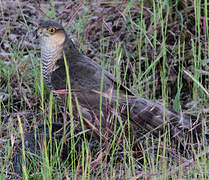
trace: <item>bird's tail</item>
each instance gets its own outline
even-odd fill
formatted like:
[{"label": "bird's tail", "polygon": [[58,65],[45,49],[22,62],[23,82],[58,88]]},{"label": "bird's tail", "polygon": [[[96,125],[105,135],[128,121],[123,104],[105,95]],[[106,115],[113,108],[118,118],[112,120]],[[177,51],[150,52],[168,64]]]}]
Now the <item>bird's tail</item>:
[{"label": "bird's tail", "polygon": [[182,114],[172,111],[168,109],[163,105],[158,104],[137,96],[129,96],[128,98],[124,98],[122,103],[122,114],[126,114],[129,113],[129,117],[131,121],[133,121],[136,126],[138,127],[139,131],[141,131],[142,135],[152,132],[155,135],[159,135],[159,131],[164,130],[164,129],[169,127],[169,129],[171,137],[177,137],[182,138],[186,132],[193,131],[191,130],[195,129],[195,132],[200,133],[202,127],[199,120],[194,116],[187,114],[182,113]]}]

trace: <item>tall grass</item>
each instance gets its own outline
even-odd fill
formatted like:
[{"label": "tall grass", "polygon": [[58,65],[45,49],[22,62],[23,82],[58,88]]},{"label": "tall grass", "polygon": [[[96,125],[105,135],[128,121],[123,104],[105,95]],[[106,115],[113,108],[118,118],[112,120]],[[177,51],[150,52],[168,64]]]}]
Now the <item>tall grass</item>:
[{"label": "tall grass", "polygon": [[[161,138],[157,138],[149,134],[146,138],[139,142],[138,152],[134,151],[133,143],[138,139],[131,139],[130,121],[128,114],[127,124],[122,123],[120,117],[115,116],[115,124],[112,138],[106,143],[103,138],[102,112],[98,118],[100,122],[100,136],[98,149],[96,154],[91,151],[91,144],[88,140],[79,103],[76,101],[82,131],[81,131],[83,142],[80,148],[80,155],[76,151],[77,135],[75,131],[76,126],[72,106],[72,93],[68,90],[67,109],[64,113],[64,126],[63,135],[70,133],[70,145],[67,161],[60,161],[59,157],[66,142],[66,138],[62,137],[61,142],[53,143],[52,130],[52,122],[58,120],[57,114],[61,111],[57,106],[56,100],[44,86],[42,71],[34,51],[27,50],[30,59],[28,63],[20,63],[23,56],[17,48],[11,46],[9,50],[13,60],[6,66],[4,60],[0,60],[0,83],[3,92],[10,95],[6,104],[0,96],[0,142],[1,147],[0,154],[0,178],[3,179],[7,176],[12,175],[12,170],[10,154],[14,145],[9,141],[13,135],[22,139],[23,168],[23,179],[34,177],[40,179],[60,179],[64,177],[71,179],[165,179],[208,179],[208,162],[207,158],[208,148],[204,132],[197,148],[192,148],[192,154],[183,155],[177,152],[181,147],[171,148],[171,140],[169,133]],[[200,0],[196,0],[184,11],[178,11],[177,13],[181,20],[181,34],[185,35],[183,22],[186,21],[186,14],[189,8],[193,8],[195,25],[195,37],[188,40],[177,35],[178,39],[175,44],[169,45],[168,40],[168,34],[171,30],[171,21],[174,11],[173,3],[169,1],[140,1],[132,0],[127,2],[125,8],[121,12],[125,17],[124,22],[127,26],[128,31],[125,39],[134,38],[133,45],[137,47],[136,52],[137,56],[128,51],[124,42],[116,42],[112,49],[108,48],[111,43],[111,38],[105,35],[105,26],[103,22],[99,47],[99,62],[104,68],[112,72],[119,81],[129,86],[131,90],[140,96],[161,102],[165,108],[173,101],[173,108],[181,113],[185,106],[182,102],[186,79],[192,89],[192,97],[189,101],[194,102],[190,111],[203,111],[203,120],[208,119],[209,96],[208,91],[209,87],[204,72],[209,70],[209,66],[207,62],[209,49],[208,44],[208,4],[207,0],[202,5]],[[30,163],[35,167],[27,169],[27,154],[24,147],[24,134],[26,127],[33,129],[40,120],[44,124],[45,132],[49,129],[49,141],[45,140],[38,158],[31,158]],[[73,27],[69,30],[77,37],[79,49],[87,54],[88,50],[84,48],[87,43],[85,38],[85,28],[91,15],[86,8],[82,15],[74,19]],[[35,97],[38,105],[29,109],[26,100],[23,95],[18,101],[14,98],[14,81],[17,81],[18,87],[29,86],[25,89],[31,89],[31,96]],[[55,2],[50,1],[50,8],[46,11],[48,15],[55,18],[56,14]],[[169,83],[175,65],[177,69],[177,79],[172,89]],[[35,112],[30,120],[23,121],[26,117],[12,115],[21,113],[30,111]],[[140,15],[136,21],[131,13],[135,6],[139,6]],[[30,32],[24,12],[19,5],[23,19],[28,30]],[[71,89],[68,69],[66,68],[68,89]],[[146,20],[148,11],[152,14],[148,26]],[[187,44],[191,44],[191,54],[187,54],[188,50]],[[126,126],[128,127],[128,136],[124,137]],[[22,75],[19,68],[26,67]],[[101,102],[100,109],[102,109],[102,93],[100,97]],[[106,2],[112,5],[120,2]],[[103,77],[101,83],[101,93],[103,88]],[[53,154],[54,143],[57,148]],[[107,55],[111,55],[111,59],[106,59]],[[3,119],[10,116],[8,122]],[[187,68],[187,61],[191,62]],[[70,132],[66,128],[69,124]],[[188,61],[187,56],[192,56]],[[84,3],[85,7],[90,5]],[[117,116],[118,107],[115,112]],[[64,59],[67,68],[66,58]],[[127,78],[131,83],[126,82]],[[204,34],[205,39],[201,38]],[[102,21],[105,22],[105,16]]]}]

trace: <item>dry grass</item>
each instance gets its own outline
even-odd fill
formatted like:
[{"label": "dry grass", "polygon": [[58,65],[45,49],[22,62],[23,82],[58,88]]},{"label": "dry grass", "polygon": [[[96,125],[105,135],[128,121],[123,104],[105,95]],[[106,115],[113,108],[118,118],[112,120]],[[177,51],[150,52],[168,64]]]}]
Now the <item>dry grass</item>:
[{"label": "dry grass", "polygon": [[[33,131],[39,124],[49,120],[55,122],[69,122],[70,115],[57,106],[56,100],[51,102],[49,91],[41,85],[38,41],[35,32],[39,19],[55,19],[62,22],[68,33],[82,52],[99,63],[106,69],[111,72],[135,93],[143,97],[164,103],[169,107],[181,112],[187,112],[201,117],[206,128],[209,117],[209,64],[208,57],[209,53],[208,41],[208,5],[207,0],[167,1],[123,1],[101,1],[97,0],[72,2],[64,1],[21,1],[16,1],[0,1],[0,49],[0,175],[1,179],[9,176],[18,177],[18,175],[13,173],[11,160],[14,153],[16,144],[21,137],[18,119],[22,122],[23,132]],[[47,147],[41,156],[31,162],[39,165],[36,171],[27,169],[23,178],[27,180],[27,174],[34,178],[46,177],[50,179],[67,178],[100,179],[104,177],[112,179],[168,179],[203,179],[208,177],[208,151],[207,140],[204,133],[198,143],[188,145],[192,147],[191,154],[179,154],[174,147],[169,148],[169,137],[165,136],[161,139],[157,139],[151,136],[137,143],[138,147],[130,148],[128,140],[118,131],[117,138],[113,138],[110,142],[105,141],[104,146],[97,148],[86,140],[90,137],[84,137],[82,129],[80,132],[67,132],[78,134],[83,139],[79,146],[80,154],[79,158],[75,158],[78,154],[72,151],[68,155],[72,162],[59,162],[58,154],[52,159],[47,159]],[[115,61],[120,56],[119,62]]]}]

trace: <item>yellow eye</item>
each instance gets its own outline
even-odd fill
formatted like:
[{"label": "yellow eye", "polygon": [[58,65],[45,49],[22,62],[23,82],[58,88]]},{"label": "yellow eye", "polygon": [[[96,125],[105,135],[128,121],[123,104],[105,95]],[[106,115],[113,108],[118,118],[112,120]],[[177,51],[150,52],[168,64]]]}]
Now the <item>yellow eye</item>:
[{"label": "yellow eye", "polygon": [[50,28],[48,29],[49,33],[54,34],[56,31],[56,29],[54,28]]}]

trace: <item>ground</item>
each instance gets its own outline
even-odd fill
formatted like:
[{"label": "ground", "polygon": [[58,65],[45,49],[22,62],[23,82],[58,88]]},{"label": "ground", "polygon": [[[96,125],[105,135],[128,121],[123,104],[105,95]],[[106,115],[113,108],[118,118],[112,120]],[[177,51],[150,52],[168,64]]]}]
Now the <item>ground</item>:
[{"label": "ground", "polygon": [[[0,126],[0,176],[5,177],[13,174],[11,168],[11,160],[14,144],[21,138],[18,117],[25,133],[33,130],[36,125],[43,121],[43,117],[50,116],[50,92],[42,87],[40,71],[40,49],[36,32],[40,19],[54,19],[62,23],[67,32],[81,52],[93,59],[121,80],[123,84],[130,88],[133,92],[156,102],[163,103],[168,107],[180,112],[185,112],[201,117],[205,128],[209,119],[209,73],[208,20],[207,0],[185,1],[102,1],[98,0],[84,1],[26,1],[22,0],[12,1],[0,1],[1,14],[0,19]],[[114,179],[145,178],[159,177],[174,178],[203,178],[208,176],[208,146],[202,142],[200,148],[193,149],[193,158],[182,155],[175,160],[169,161],[170,164],[165,165],[164,154],[160,154],[150,147],[149,142],[147,146],[143,146],[144,150],[140,152],[141,156],[132,160],[128,163],[124,163],[124,159],[116,162],[112,160],[103,160],[103,167],[97,169],[98,173],[93,173],[96,178],[102,169]],[[52,121],[62,121],[59,108],[55,104]],[[70,170],[51,176],[55,178],[70,176]],[[171,156],[178,156],[171,148]],[[125,166],[132,162],[131,169]],[[84,170],[78,168],[81,176]],[[123,154],[120,149],[118,154]],[[168,168],[167,172],[164,167]]]}]

